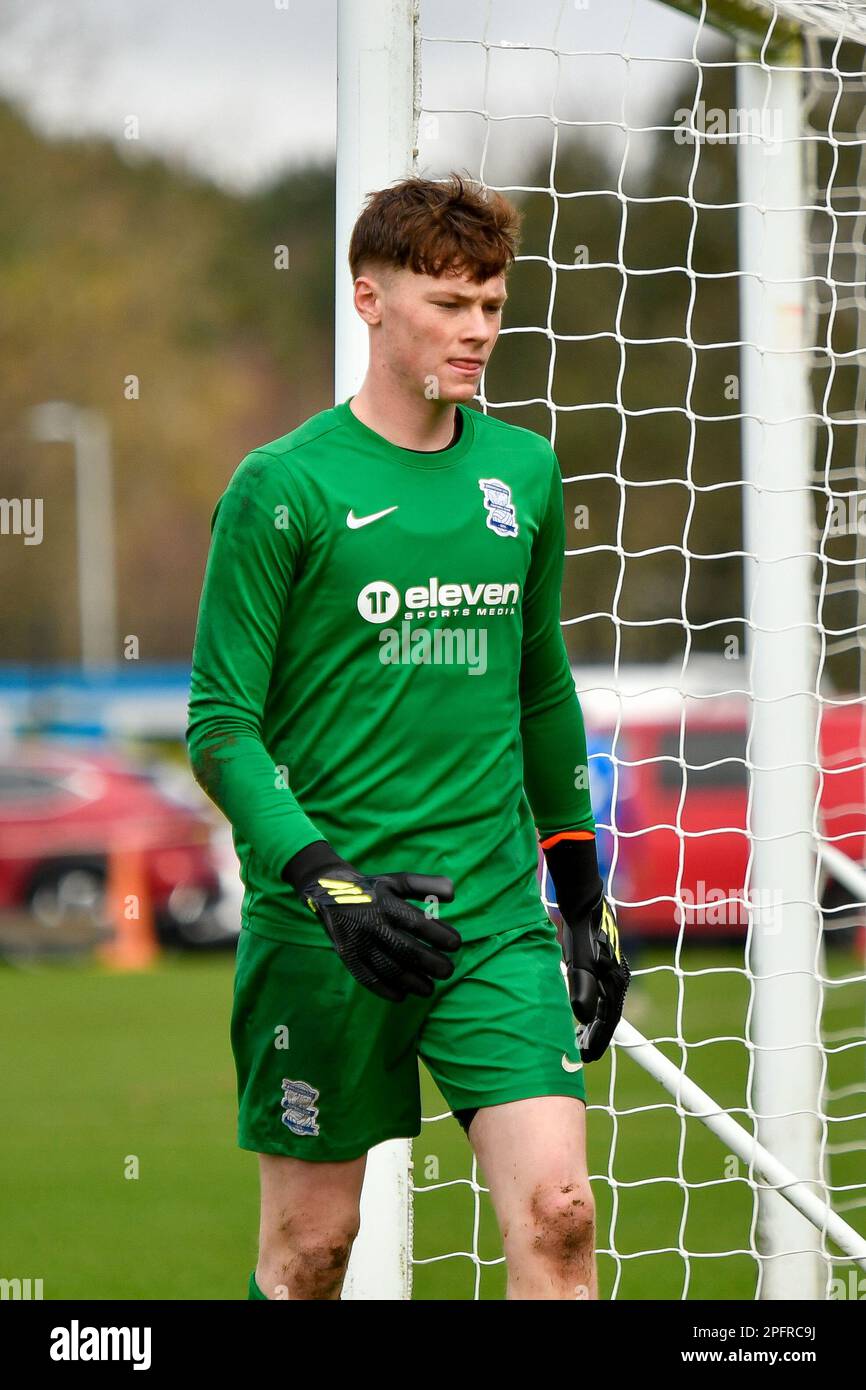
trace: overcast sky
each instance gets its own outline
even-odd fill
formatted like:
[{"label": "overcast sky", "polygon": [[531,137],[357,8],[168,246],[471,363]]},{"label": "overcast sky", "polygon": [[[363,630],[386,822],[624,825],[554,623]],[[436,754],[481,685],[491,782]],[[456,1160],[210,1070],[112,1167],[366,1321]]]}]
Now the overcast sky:
[{"label": "overcast sky", "polygon": [[[255,186],[289,165],[333,157],[335,138],[335,60],[337,0],[4,0],[0,14],[0,94],[13,101],[41,131],[50,134],[102,133],[129,150],[122,124],[132,114],[140,124],[140,148],[184,160],[224,186],[240,190]],[[669,59],[690,54],[697,24],[652,0],[439,0],[423,0],[421,33],[481,39],[489,12],[489,40],[549,44],[558,48],[602,51],[595,59],[566,59],[558,73],[552,55],[494,53],[485,85],[482,47],[424,45],[425,105],[484,105],[493,110],[548,111],[555,90],[557,113],[570,119],[619,119],[625,77],[628,72],[629,123],[649,124],[664,107],[663,94],[684,70]],[[440,121],[435,156],[443,166],[471,167],[483,121]],[[500,139],[530,140],[543,134],[541,121],[497,129]],[[602,54],[623,52],[660,58],[660,62],[627,64]]]}]

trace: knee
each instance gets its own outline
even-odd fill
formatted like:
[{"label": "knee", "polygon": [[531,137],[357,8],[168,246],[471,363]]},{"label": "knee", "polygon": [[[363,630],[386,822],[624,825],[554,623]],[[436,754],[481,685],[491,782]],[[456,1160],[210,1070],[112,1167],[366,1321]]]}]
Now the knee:
[{"label": "knee", "polygon": [[342,1284],[354,1241],[358,1233],[360,1219],[358,1210],[343,1213],[331,1212],[326,1222],[316,1223],[297,1213],[283,1213],[267,1228],[262,1230],[260,1244],[260,1258],[271,1270],[278,1284],[283,1283],[309,1297],[327,1297]]},{"label": "knee", "polygon": [[540,1186],[533,1194],[530,1202],[529,1223],[530,1239],[534,1251],[555,1261],[559,1264],[584,1260],[594,1245],[596,1216],[594,1198],[588,1181]]},{"label": "knee", "polygon": [[281,1298],[326,1299],[339,1298],[357,1229],[354,1225],[343,1225],[321,1230],[308,1230],[303,1233],[284,1234],[281,1238],[263,1242],[260,1249],[259,1264],[268,1287],[273,1291],[267,1296]]},{"label": "knee", "polygon": [[333,1203],[327,1212],[308,1212],[294,1208],[274,1212],[268,1220],[264,1220],[262,1234],[266,1243],[297,1251],[301,1249],[313,1251],[346,1246],[349,1250],[360,1228],[360,1210],[357,1204],[338,1205]]},{"label": "knee", "polygon": [[304,1239],[292,1253],[292,1265],[294,1277],[298,1285],[304,1287],[312,1297],[327,1297],[332,1290],[341,1286],[345,1275],[354,1239],[355,1232],[341,1230],[324,1233],[312,1233]]}]

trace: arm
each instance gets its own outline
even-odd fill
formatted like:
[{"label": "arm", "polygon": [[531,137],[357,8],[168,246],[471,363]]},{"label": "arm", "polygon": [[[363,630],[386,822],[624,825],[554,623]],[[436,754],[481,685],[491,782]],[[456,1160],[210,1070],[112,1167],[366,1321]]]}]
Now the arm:
[{"label": "arm", "polygon": [[563,638],[560,621],[565,535],[561,477],[554,454],[547,507],[534,543],[524,602],[524,633],[521,672],[521,728],[524,752],[524,783],[555,889],[562,920],[562,945],[573,1013],[583,1026],[579,1044],[583,1061],[596,1061],[607,1049],[621,1016],[630,977],[628,964],[620,949],[617,923],[598,870],[594,819],[590,798],[585,728]]},{"label": "arm", "polygon": [[278,635],[293,579],[301,560],[306,537],[306,521],[283,465],[275,458],[253,450],[238,467],[217,505],[211,522],[212,538],[203,586],[194,646],[186,739],[194,777],[277,880],[288,859],[304,847],[323,838],[304,813],[263,743],[262,724]]},{"label": "arm", "polygon": [[595,823],[590,798],[586,736],[582,712],[574,684],[560,622],[565,543],[565,532],[561,477],[556,459],[551,449],[551,470],[545,511],[533,547],[524,600],[523,652],[520,678],[521,726],[524,760],[524,784],[562,912],[577,913],[595,904],[602,893],[595,842]]}]

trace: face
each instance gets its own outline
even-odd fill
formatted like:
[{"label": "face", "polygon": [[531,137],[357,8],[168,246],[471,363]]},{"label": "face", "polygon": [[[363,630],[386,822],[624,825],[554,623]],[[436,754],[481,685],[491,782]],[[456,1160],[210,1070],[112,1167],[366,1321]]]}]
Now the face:
[{"label": "face", "polygon": [[448,402],[468,402],[475,396],[483,369],[498,338],[506,293],[504,276],[496,276],[478,285],[465,275],[447,272],[438,277],[416,274],[410,270],[398,269],[379,275],[360,276],[355,285],[356,305],[367,322],[378,329],[370,342],[376,370],[384,374],[400,392]]}]

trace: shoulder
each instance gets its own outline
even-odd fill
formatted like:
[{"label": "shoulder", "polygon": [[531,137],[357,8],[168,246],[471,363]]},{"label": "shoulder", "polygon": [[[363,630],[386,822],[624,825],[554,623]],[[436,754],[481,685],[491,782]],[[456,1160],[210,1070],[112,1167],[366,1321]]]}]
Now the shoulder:
[{"label": "shoulder", "polygon": [[526,428],[473,411],[473,418],[476,423],[476,442],[483,446],[479,457],[483,459],[485,448],[490,461],[490,473],[498,480],[505,482],[531,511],[540,518],[544,516],[562,490],[562,477],[556,455],[547,436]]},{"label": "shoulder", "polygon": [[317,413],[306,420],[289,432],[273,440],[255,446],[247,457],[256,456],[287,461],[294,459],[300,461],[305,452],[326,441],[328,437],[341,429],[343,425],[338,409],[334,407]]},{"label": "shoulder", "polygon": [[547,435],[493,417],[476,410],[472,410],[477,441],[487,444],[501,452],[505,451],[511,460],[524,460],[530,469],[543,472],[545,479],[549,476],[550,468],[556,465],[556,457]]},{"label": "shoulder", "polygon": [[335,408],[316,413],[289,432],[275,439],[253,446],[237,466],[228,481],[225,495],[241,495],[253,491],[261,497],[295,492],[303,494],[305,477],[315,474],[317,461],[322,458],[317,446],[324,444],[343,426]]}]

